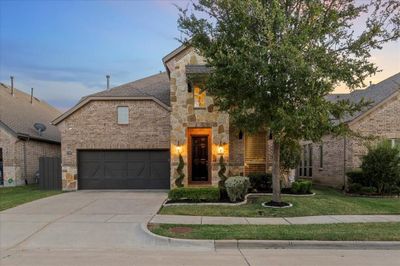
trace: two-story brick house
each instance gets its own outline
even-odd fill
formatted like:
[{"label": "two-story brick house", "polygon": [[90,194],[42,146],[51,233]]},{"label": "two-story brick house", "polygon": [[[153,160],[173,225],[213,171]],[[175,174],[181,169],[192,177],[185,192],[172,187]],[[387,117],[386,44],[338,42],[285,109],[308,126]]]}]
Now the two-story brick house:
[{"label": "two-story brick house", "polygon": [[85,97],[75,106],[52,122],[60,128],[62,144],[63,190],[88,189],[141,189],[162,188],[167,189],[173,186],[180,152],[184,159],[185,185],[214,185],[218,184],[219,157],[223,156],[228,168],[227,174],[243,174],[256,171],[266,171],[268,166],[268,141],[265,133],[247,135],[230,126],[229,115],[217,111],[213,104],[213,99],[200,90],[199,84],[189,81],[188,75],[196,76],[207,72],[204,61],[192,48],[182,46],[163,58],[167,72],[158,74]]},{"label": "two-story brick house", "polygon": [[[184,182],[185,186],[198,186],[217,185],[218,181],[219,159],[222,155],[227,166],[227,175],[244,175],[255,172],[271,171],[271,142],[265,132],[251,135],[234,128],[229,120],[229,115],[218,111],[209,95],[201,89],[202,75],[206,75],[209,71],[203,58],[190,47],[181,46],[162,59],[167,71],[85,97],[75,106],[52,122],[60,128],[62,143],[63,190],[90,189],[167,189],[173,187],[180,153],[185,163],[183,171],[185,175]],[[317,178],[318,181],[332,185],[337,185],[341,182],[339,172],[333,165],[343,157],[329,160],[328,152],[330,148],[328,142],[324,146],[326,177]],[[310,175],[310,170],[304,175],[303,168],[309,167],[306,161],[302,168],[301,175],[314,176],[316,170]],[[396,127],[392,136],[398,136],[400,129]],[[327,174],[330,168],[334,169],[331,176]],[[338,143],[334,143],[332,149],[337,147]],[[390,111],[390,115],[395,117],[395,113]],[[319,159],[313,158],[314,164]],[[315,147],[312,157],[316,151]]]}]

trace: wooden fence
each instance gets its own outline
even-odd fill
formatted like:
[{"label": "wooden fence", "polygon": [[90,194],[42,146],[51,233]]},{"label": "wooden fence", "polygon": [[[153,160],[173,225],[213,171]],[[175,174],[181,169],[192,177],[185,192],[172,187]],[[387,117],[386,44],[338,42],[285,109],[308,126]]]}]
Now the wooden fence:
[{"label": "wooden fence", "polygon": [[40,157],[39,162],[39,186],[41,189],[54,190],[61,190],[62,185],[61,168],[61,159],[57,157]]}]

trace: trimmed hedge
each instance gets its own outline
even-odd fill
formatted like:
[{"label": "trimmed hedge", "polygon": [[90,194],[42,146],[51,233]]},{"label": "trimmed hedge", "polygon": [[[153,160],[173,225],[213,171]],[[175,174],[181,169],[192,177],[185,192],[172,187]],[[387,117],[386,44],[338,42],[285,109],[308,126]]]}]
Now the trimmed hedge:
[{"label": "trimmed hedge", "polygon": [[299,180],[292,183],[291,192],[294,194],[311,194],[312,192],[311,193],[312,186],[312,182],[308,180]]},{"label": "trimmed hedge", "polygon": [[218,202],[220,199],[220,192],[219,188],[215,187],[197,188],[189,188],[184,187],[180,188],[175,188],[170,190],[168,196],[171,201],[183,201],[204,202]]},{"label": "trimmed hedge", "polygon": [[250,183],[251,190],[255,190],[257,192],[270,192],[272,189],[272,174],[268,173],[263,173],[261,174],[250,174],[248,175]]}]

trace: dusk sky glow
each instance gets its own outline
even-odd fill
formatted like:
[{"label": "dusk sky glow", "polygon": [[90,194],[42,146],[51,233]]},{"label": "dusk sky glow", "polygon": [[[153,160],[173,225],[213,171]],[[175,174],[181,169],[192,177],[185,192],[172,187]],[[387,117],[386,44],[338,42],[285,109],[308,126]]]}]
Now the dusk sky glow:
[{"label": "dusk sky glow", "polygon": [[[34,86],[36,96],[64,111],[72,106],[83,96],[105,89],[106,83],[106,74],[111,74],[111,86],[115,86],[166,70],[160,59],[180,45],[176,38],[181,37],[177,27],[178,10],[174,5],[186,6],[187,0],[175,1],[100,1],[0,1],[0,81],[9,85],[9,75],[15,76],[15,87],[26,92]],[[374,51],[372,60],[377,63],[382,72],[369,79],[375,83],[400,71],[400,41],[385,45],[381,51]],[[336,92],[344,92],[345,88],[338,88]]]}]

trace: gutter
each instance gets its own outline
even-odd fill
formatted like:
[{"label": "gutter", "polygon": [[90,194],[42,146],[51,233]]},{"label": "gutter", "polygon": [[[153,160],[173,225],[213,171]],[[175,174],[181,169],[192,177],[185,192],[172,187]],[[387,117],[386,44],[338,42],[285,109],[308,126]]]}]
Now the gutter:
[{"label": "gutter", "polygon": [[33,140],[41,142],[43,142],[51,144],[61,144],[61,141],[52,140],[48,139],[40,138],[23,133],[19,132],[16,133],[17,138],[21,139],[22,140]]}]

